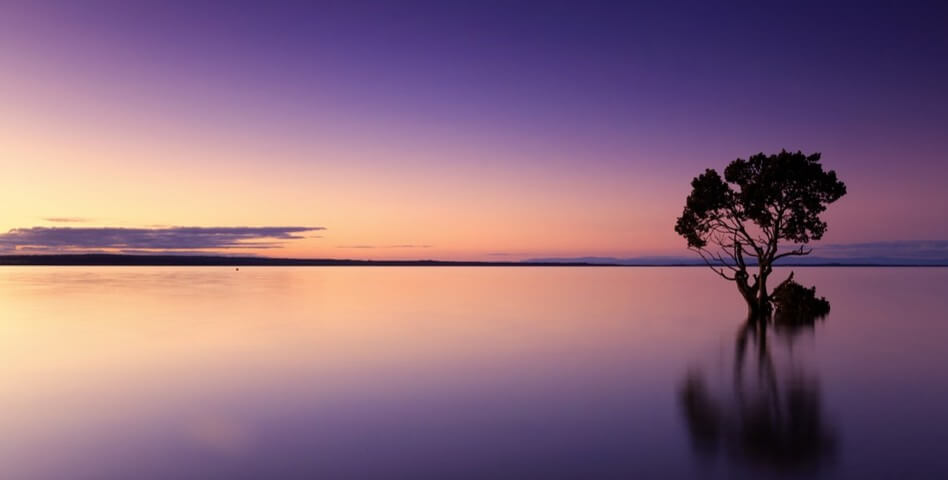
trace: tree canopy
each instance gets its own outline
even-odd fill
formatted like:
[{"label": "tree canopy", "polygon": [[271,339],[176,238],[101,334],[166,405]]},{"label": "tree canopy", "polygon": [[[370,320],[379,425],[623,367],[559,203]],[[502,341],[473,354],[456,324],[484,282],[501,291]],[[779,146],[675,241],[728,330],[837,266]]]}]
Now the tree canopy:
[{"label": "tree canopy", "polygon": [[[688,247],[697,252],[714,271],[724,278],[737,282],[739,290],[752,307],[767,309],[770,300],[765,286],[774,261],[787,256],[806,255],[812,251],[805,244],[823,237],[828,225],[820,216],[828,206],[846,194],[846,187],[833,170],[824,171],[818,152],[809,155],[783,150],[779,154],[767,155],[759,153],[746,159],[736,159],[725,168],[723,179],[715,169],[709,169],[691,181],[692,188],[681,216],[677,220],[675,231],[687,240]],[[748,279],[747,266],[758,265],[758,272]]]}]

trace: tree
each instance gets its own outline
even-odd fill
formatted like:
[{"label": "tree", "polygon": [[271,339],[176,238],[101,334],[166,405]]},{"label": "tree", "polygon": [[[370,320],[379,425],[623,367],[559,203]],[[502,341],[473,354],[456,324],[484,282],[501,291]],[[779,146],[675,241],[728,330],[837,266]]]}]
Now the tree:
[{"label": "tree", "polygon": [[[828,226],[820,217],[827,207],[846,193],[846,185],[837,179],[835,171],[823,171],[819,153],[806,155],[798,151],[794,153],[783,150],[775,155],[756,154],[746,159],[736,159],[725,168],[723,178],[712,168],[692,180],[692,189],[681,216],[677,220],[675,231],[687,240],[688,247],[699,255],[712,270],[725,279],[735,282],[740,293],[747,303],[749,316],[755,318],[769,315],[772,310],[767,284],[774,262],[784,257],[808,255],[813,250],[805,246],[812,240],[820,240]],[[758,271],[749,276],[747,268],[755,265]]]}]

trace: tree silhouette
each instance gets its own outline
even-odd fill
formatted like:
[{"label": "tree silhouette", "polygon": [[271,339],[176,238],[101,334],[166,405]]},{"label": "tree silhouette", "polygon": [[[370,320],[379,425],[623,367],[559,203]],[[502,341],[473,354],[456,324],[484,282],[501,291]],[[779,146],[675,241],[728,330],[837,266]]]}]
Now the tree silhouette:
[{"label": "tree silhouette", "polygon": [[[749,317],[755,318],[770,315],[772,299],[767,288],[767,281],[775,261],[785,257],[807,255],[813,250],[805,246],[812,240],[820,240],[828,226],[819,216],[827,207],[846,193],[846,185],[837,179],[835,171],[823,171],[819,153],[806,155],[798,151],[794,153],[783,150],[775,155],[756,154],[746,159],[736,159],[725,168],[723,180],[715,169],[709,169],[691,181],[692,188],[681,216],[677,220],[675,231],[687,240],[688,247],[699,254],[706,264],[721,277],[734,282],[748,306]],[[748,267],[755,265],[758,272],[748,275]]]}]

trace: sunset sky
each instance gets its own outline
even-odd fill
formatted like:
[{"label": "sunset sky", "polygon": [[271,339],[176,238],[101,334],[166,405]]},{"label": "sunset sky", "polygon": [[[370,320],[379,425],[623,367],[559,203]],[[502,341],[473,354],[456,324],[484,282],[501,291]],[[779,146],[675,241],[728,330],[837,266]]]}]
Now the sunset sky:
[{"label": "sunset sky", "polygon": [[890,2],[888,7],[803,5],[711,7],[705,3],[561,2],[241,2],[2,1],[0,9],[0,233],[0,253],[68,251],[207,251],[293,257],[508,260],[542,257],[686,255],[685,242],[672,231],[694,176],[709,167],[721,169],[734,158],[786,149],[822,153],[825,167],[836,170],[850,192],[826,214],[830,227],[822,243],[839,252],[856,243],[876,256],[921,244],[948,251],[948,7]]}]

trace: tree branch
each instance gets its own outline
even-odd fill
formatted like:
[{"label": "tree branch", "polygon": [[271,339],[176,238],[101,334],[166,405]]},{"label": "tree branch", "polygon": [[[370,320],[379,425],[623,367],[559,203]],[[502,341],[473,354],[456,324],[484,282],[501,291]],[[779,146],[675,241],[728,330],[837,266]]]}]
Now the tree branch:
[{"label": "tree branch", "polygon": [[711,262],[708,257],[710,255],[713,259],[714,257],[708,250],[692,248],[697,253],[711,270],[726,280],[733,281],[736,279],[736,275],[737,269],[731,266],[723,265],[723,267],[726,267],[735,272],[735,275],[731,275],[729,276],[721,265],[717,265]]},{"label": "tree branch", "polygon": [[791,271],[790,275],[783,281],[775,287],[774,291],[776,291],[793,280],[794,273],[795,272]]},{"label": "tree branch", "polygon": [[784,257],[791,256],[803,256],[808,255],[814,250],[811,248],[807,249],[803,244],[801,246],[793,250],[788,251],[775,256],[774,255],[773,261]]}]

